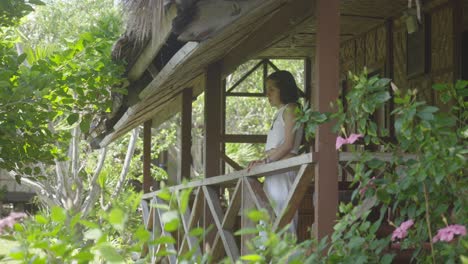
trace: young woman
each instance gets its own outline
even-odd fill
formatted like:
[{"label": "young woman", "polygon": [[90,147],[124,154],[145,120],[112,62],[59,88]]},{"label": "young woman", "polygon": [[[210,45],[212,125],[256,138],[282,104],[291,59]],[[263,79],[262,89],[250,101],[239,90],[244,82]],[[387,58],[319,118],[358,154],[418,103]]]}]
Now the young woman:
[{"label": "young woman", "polygon": [[[266,84],[266,92],[270,105],[278,109],[273,121],[271,128],[268,133],[265,149],[265,158],[261,160],[257,160],[250,163],[248,169],[258,165],[289,158],[297,155],[302,137],[303,130],[299,129],[295,130],[295,109],[298,105],[299,94],[297,85],[291,73],[287,71],[278,71],[268,76]],[[266,177],[264,184],[264,189],[272,203],[276,214],[279,215],[286,205],[286,200],[297,172],[292,171]],[[296,233],[297,214],[291,225],[291,232]]]}]

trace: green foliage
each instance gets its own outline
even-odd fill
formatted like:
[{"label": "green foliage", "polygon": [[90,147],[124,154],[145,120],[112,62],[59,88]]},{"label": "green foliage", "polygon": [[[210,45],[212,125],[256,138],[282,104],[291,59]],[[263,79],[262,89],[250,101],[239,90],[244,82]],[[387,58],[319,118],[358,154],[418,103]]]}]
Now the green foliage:
[{"label": "green foliage", "polygon": [[306,140],[310,142],[315,137],[316,131],[319,125],[325,123],[329,120],[329,114],[321,113],[317,111],[313,111],[312,107],[306,102],[302,108],[295,108],[296,118],[296,122],[295,129],[299,129],[302,125],[304,127],[304,131]]},{"label": "green foliage", "polygon": [[15,26],[19,24],[21,18],[25,16],[34,10],[35,5],[43,5],[44,3],[39,0],[2,0],[0,3],[0,27],[8,27]]},{"label": "green foliage", "polygon": [[[460,80],[454,85],[435,85],[434,88],[439,92],[442,102],[449,104],[444,107],[449,110],[443,113],[439,108],[417,100],[417,91],[401,92],[393,83],[395,108],[392,114],[395,115],[396,144],[385,143],[380,137],[387,134],[377,134],[377,126],[372,120],[372,114],[390,99],[388,91],[389,80],[376,77],[368,78],[365,70],[360,76],[349,75],[356,84],[346,96],[347,108],[345,113],[339,101],[338,111],[330,116],[336,120],[341,132],[345,134],[358,133],[365,135],[365,145],[371,143],[383,145],[393,156],[389,162],[378,161],[370,151],[360,151],[358,161],[351,165],[354,171],[353,185],[358,186],[353,194],[353,203],[339,205],[341,217],[335,227],[328,257],[330,262],[335,263],[357,262],[362,263],[390,263],[394,256],[383,252],[391,243],[390,237],[378,237],[377,233],[389,209],[394,217],[388,224],[396,226],[409,219],[414,220],[414,225],[408,232],[407,237],[399,241],[401,249],[410,249],[414,251],[413,258],[418,262],[437,262],[455,263],[465,249],[466,237],[456,238],[455,243],[431,242],[437,231],[450,224],[466,224],[468,217],[466,211],[468,200],[466,195],[468,182],[465,174],[466,158],[467,104],[463,98],[466,96],[468,83]],[[368,216],[371,211],[381,211],[377,218]],[[425,244],[431,246],[432,250],[424,250]]]},{"label": "green foliage", "polygon": [[0,75],[0,144],[2,148],[2,154],[0,158],[0,167],[9,170],[13,170],[27,175],[31,174],[28,168],[30,164],[40,162],[47,164],[63,157],[63,146],[70,139],[69,129],[78,125],[85,134],[89,130],[92,117],[99,112],[109,112],[111,107],[111,93],[123,80],[119,77],[123,71],[123,66],[111,61],[111,47],[119,32],[118,23],[111,12],[104,13],[87,28],[87,32],[76,32],[76,36],[67,38],[62,49],[54,52],[45,57],[29,58],[29,65],[25,63],[26,54],[17,55],[16,45],[23,45],[12,30],[5,30],[1,33],[2,37],[0,44],[0,63],[3,69]]},{"label": "green foliage", "polygon": [[[235,235],[251,235],[254,237],[247,242],[247,246],[251,252],[247,255],[241,256],[239,263],[327,263],[326,259],[322,257],[323,251],[325,250],[327,237],[318,243],[316,240],[307,240],[298,244],[296,237],[291,234],[289,224],[280,230],[275,231],[269,217],[267,210],[261,210],[250,210],[247,214],[250,220],[255,223],[255,227],[242,229],[236,232]],[[224,259],[223,263],[230,263],[228,259]],[[315,248],[314,252],[310,252],[311,248]]]},{"label": "green foliage", "polygon": [[96,212],[97,218],[92,217],[84,218],[79,214],[56,207],[51,208],[50,212],[42,212],[28,219],[24,223],[15,225],[13,235],[20,245],[11,251],[9,257],[22,263],[54,263],[86,263],[95,261],[104,260],[110,263],[129,261],[133,253],[141,250],[142,245],[148,241],[150,237],[149,233],[139,224],[137,225],[130,220],[130,214],[134,214],[138,206],[141,196],[136,194],[132,194],[108,212],[102,211]]}]

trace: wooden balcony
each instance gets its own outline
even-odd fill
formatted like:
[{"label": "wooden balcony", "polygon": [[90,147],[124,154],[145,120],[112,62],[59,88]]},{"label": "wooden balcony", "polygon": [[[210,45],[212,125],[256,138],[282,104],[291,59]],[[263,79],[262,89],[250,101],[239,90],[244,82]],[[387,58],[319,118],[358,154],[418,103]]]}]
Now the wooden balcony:
[{"label": "wooden balcony", "polygon": [[[246,210],[253,209],[265,209],[268,213],[275,231],[279,230],[291,222],[302,203],[315,204],[312,200],[302,200],[315,179],[314,167],[316,166],[316,153],[308,153],[299,156],[256,167],[248,171],[244,169],[228,174],[192,181],[184,184],[168,187],[168,190],[161,190],[145,194],[142,201],[144,222],[147,229],[151,230],[153,238],[166,235],[172,235],[178,243],[166,245],[165,250],[169,250],[179,255],[192,250],[198,255],[210,248],[213,262],[228,257],[233,263],[242,255],[248,253],[246,243],[253,235],[242,235],[236,238],[234,234],[237,230],[248,227],[252,227],[252,223],[245,214]],[[287,199],[288,206],[278,215],[275,214],[271,204],[258,178],[267,177],[290,171],[298,171]],[[169,191],[176,199],[177,203],[181,202],[180,195],[182,190],[192,189],[192,200],[188,208],[181,216],[181,224],[178,231],[170,234],[164,231],[164,224],[161,218],[162,214],[172,205],[157,196],[161,193]],[[352,163],[359,159],[359,153],[341,152],[339,156],[339,164],[342,169],[352,172]],[[209,235],[204,236],[202,241],[188,235],[193,228],[200,227],[206,230],[209,225],[213,226],[214,234],[211,239]],[[342,190],[348,190],[350,182],[343,175],[334,188]],[[373,156],[381,161],[388,162],[392,161],[392,155],[388,153],[374,153]],[[220,194],[221,188],[233,188],[229,195],[229,202],[225,202]],[[156,262],[156,255],[161,248],[150,246],[149,251],[152,260]],[[336,208],[322,208],[320,211],[315,208],[314,223],[322,210],[331,210],[336,212]],[[170,263],[176,263],[176,255],[171,255],[168,259]],[[212,220],[204,219],[207,215],[212,215]],[[409,156],[405,158],[414,158],[414,156]]]}]

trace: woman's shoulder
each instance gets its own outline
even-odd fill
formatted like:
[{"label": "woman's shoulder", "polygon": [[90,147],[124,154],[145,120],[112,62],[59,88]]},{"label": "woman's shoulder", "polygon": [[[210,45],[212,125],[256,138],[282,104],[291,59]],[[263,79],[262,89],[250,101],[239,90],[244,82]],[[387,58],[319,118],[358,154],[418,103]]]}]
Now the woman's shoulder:
[{"label": "woman's shoulder", "polygon": [[299,105],[298,103],[288,103],[285,108],[285,112],[289,112],[294,114],[296,109]]}]

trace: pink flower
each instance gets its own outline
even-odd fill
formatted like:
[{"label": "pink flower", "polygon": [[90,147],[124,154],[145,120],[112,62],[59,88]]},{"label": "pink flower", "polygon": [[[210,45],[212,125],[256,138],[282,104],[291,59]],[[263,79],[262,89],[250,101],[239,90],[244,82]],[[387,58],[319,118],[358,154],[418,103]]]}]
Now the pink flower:
[{"label": "pink flower", "polygon": [[455,235],[459,235],[464,236],[466,235],[466,227],[462,225],[450,225],[444,228],[440,229],[439,228],[437,235],[433,237],[433,242],[442,241],[448,242],[452,241]]},{"label": "pink flower", "polygon": [[28,216],[24,213],[20,212],[12,212],[9,216],[3,219],[0,219],[0,235],[6,227],[10,228],[11,229],[17,221],[18,220],[26,217]]},{"label": "pink flower", "polygon": [[397,239],[401,239],[400,240],[406,237],[407,235],[408,230],[412,225],[413,227],[414,222],[411,218],[410,220],[404,222],[397,228],[393,231],[392,236],[392,241],[396,241]]},{"label": "pink flower", "polygon": [[361,134],[351,134],[348,138],[344,138],[340,136],[337,137],[336,142],[336,148],[337,150],[341,148],[342,145],[348,144],[352,144],[358,140],[358,139],[363,137],[363,135]]}]

